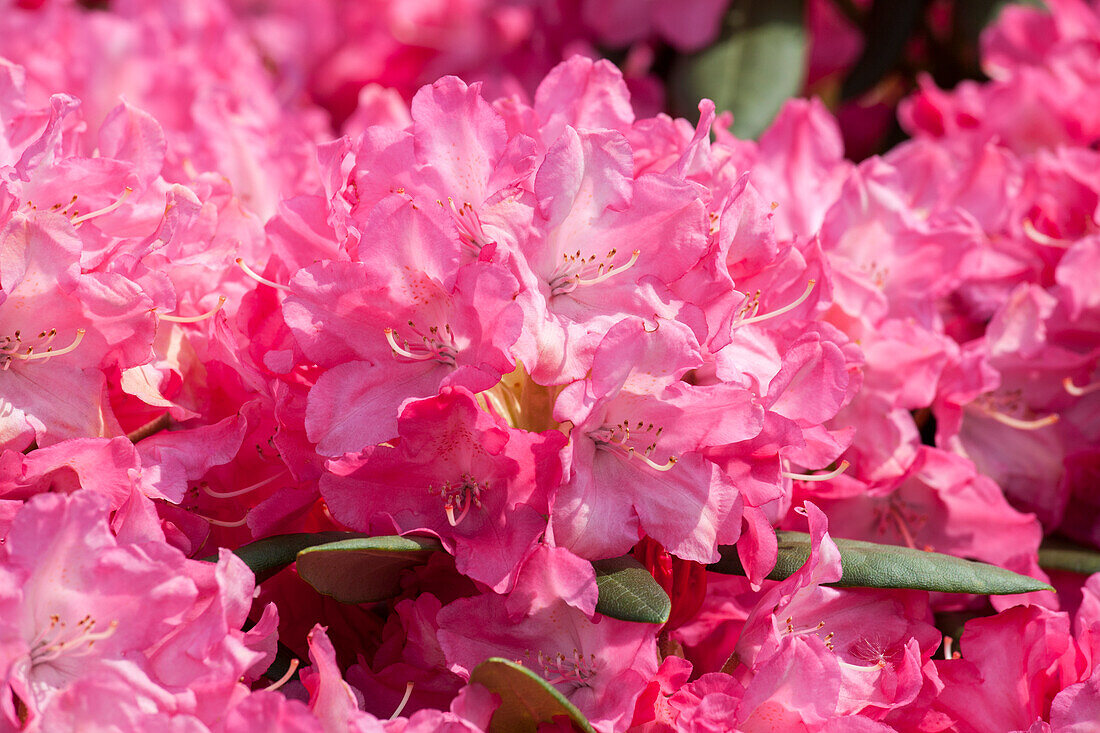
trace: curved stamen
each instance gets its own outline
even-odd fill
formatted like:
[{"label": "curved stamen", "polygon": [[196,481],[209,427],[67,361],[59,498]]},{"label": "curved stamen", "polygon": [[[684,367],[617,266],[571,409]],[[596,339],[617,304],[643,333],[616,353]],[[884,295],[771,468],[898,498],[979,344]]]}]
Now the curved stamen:
[{"label": "curved stamen", "polygon": [[634,250],[630,259],[626,264],[615,270],[616,265],[612,264],[607,267],[606,271],[596,277],[589,279],[584,279],[578,276],[576,280],[577,285],[584,286],[596,284],[604,281],[615,275],[620,274],[630,268],[636,263],[640,256],[640,250]]},{"label": "curved stamen", "polygon": [[744,319],[736,323],[735,327],[756,323],[780,316],[794,309],[807,300],[816,284],[816,279],[810,279],[804,292],[793,302],[774,311]]},{"label": "curved stamen", "polygon": [[235,261],[238,266],[250,277],[260,283],[276,289],[289,292],[291,289],[288,285],[283,285],[267,279],[258,274],[243,261],[243,259],[238,257]]},{"label": "curved stamen", "polygon": [[1100,381],[1091,383],[1084,386],[1079,386],[1075,384],[1072,377],[1065,377],[1062,383],[1065,390],[1068,394],[1077,397],[1081,397],[1100,390]]},{"label": "curved stamen", "polygon": [[237,528],[245,525],[247,521],[247,514],[240,519],[232,522],[214,519],[196,512],[192,512],[193,515],[208,522],[212,525],[227,528]]},{"label": "curved stamen", "polygon": [[64,655],[79,656],[90,653],[96,641],[107,639],[115,634],[120,623],[116,620],[112,620],[107,629],[100,632],[93,631],[97,622],[88,614],[76,625],[74,632],[67,638],[60,639],[66,634],[66,624],[56,615],[52,615],[50,624],[37,635],[31,645],[30,656],[33,665],[48,662]]},{"label": "curved stamen", "polygon": [[241,489],[228,492],[220,492],[210,489],[208,484],[203,484],[203,492],[214,498],[221,499],[225,499],[232,498],[246,494],[270,484],[288,473],[289,469],[284,469],[273,476]]},{"label": "curved stamen", "polygon": [[448,502],[444,507],[450,526],[455,527],[466,517],[469,512],[472,502],[468,488],[464,496],[463,508],[457,519],[454,515],[454,506],[453,502]]},{"label": "curved stamen", "polygon": [[264,688],[264,691],[273,691],[278,689],[291,679],[296,671],[300,663],[298,659],[295,658],[290,661],[287,672],[276,681]]},{"label": "curved stamen", "polygon": [[982,411],[993,419],[1009,427],[1024,430],[1037,430],[1059,422],[1059,414],[1051,414],[1044,417],[1029,420],[1013,417],[997,411],[988,409]]},{"label": "curved stamen", "polygon": [[407,358],[420,361],[433,359],[436,355],[432,353],[428,353],[416,354],[398,345],[395,339],[394,330],[390,328],[385,328],[384,331],[388,342],[395,354]]},{"label": "curved stamen", "polygon": [[402,699],[392,715],[390,716],[389,720],[394,720],[398,718],[411,697],[414,687],[414,683],[410,681],[406,686],[406,690]]},{"label": "curved stamen", "polygon": [[1066,249],[1071,246],[1072,242],[1065,240],[1055,238],[1038,231],[1030,219],[1025,219],[1022,224],[1022,228],[1025,235],[1034,242],[1041,245],[1063,249]]},{"label": "curved stamen", "polygon": [[217,305],[210,310],[200,315],[183,317],[184,316],[163,315],[157,314],[160,320],[178,323],[193,323],[202,321],[215,315],[224,305],[227,299],[225,296],[220,296]]},{"label": "curved stamen", "polygon": [[818,474],[808,474],[785,471],[780,472],[782,476],[793,480],[810,481],[827,481],[837,477],[846,471],[850,464],[847,460],[843,460],[839,466],[835,469],[826,473]]},{"label": "curved stamen", "polygon": [[48,359],[52,357],[66,354],[75,350],[79,345],[83,339],[85,334],[85,329],[81,328],[76,330],[76,336],[71,344],[59,350],[53,350],[52,346],[47,348],[46,352],[36,353],[6,353],[0,352],[0,356],[6,356],[12,358],[28,361],[38,359]]},{"label": "curved stamen", "polygon": [[638,452],[632,447],[628,447],[626,450],[631,458],[637,458],[641,460],[653,469],[664,472],[670,470],[676,465],[677,461],[676,457],[669,457],[665,464],[658,464],[642,453]]},{"label": "curved stamen", "polygon": [[890,506],[890,515],[893,520],[898,531],[909,548],[916,549],[916,544],[911,532],[909,530],[908,525],[904,518],[895,506]]},{"label": "curved stamen", "polygon": [[133,191],[131,187],[127,186],[118,200],[98,210],[73,218],[71,222],[74,227],[78,226],[85,221],[100,216],[107,214],[119,208]]}]

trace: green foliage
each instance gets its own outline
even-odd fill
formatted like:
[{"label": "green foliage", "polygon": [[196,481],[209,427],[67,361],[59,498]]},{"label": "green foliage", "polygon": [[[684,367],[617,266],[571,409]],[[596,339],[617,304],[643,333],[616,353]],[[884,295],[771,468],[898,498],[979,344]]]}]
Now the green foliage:
[{"label": "green foliage", "polygon": [[297,573],[319,592],[346,603],[362,603],[387,600],[400,592],[400,577],[403,571],[417,565],[425,564],[432,553],[442,550],[442,545],[435,539],[423,537],[384,536],[380,537],[360,537],[308,547],[297,555]]},{"label": "green foliage", "polygon": [[1100,553],[1094,548],[1084,547],[1064,539],[1054,538],[1049,538],[1043,541],[1038,554],[1038,561],[1041,567],[1048,570],[1066,571],[1084,575],[1090,575],[1100,571]]},{"label": "green foliage", "polygon": [[673,69],[669,86],[679,113],[689,118],[694,117],[698,100],[704,97],[712,99],[719,110],[731,110],[734,115],[733,132],[741,138],[755,138],[766,129],[787,99],[800,94],[804,83],[807,64],[807,39],[804,24],[804,0],[739,0],[731,5],[721,38],[713,45],[696,54],[680,58]]},{"label": "green foliage", "polygon": [[536,733],[539,723],[552,723],[554,719],[563,717],[569,721],[575,730],[584,733],[594,733],[593,729],[578,709],[543,679],[521,665],[499,658],[490,658],[474,669],[469,682],[480,684],[499,696],[501,701],[490,722],[489,733]]},{"label": "green foliage", "polygon": [[641,563],[630,555],[592,562],[595,569],[599,595],[596,610],[605,615],[621,620],[645,623],[665,623],[669,617],[671,602],[668,596]]},{"label": "green foliage", "polygon": [[[832,585],[843,587],[903,588],[942,592],[1004,595],[1054,589],[1041,581],[992,565],[971,561],[948,555],[892,545],[886,545],[847,539],[834,539],[840,552],[843,571],[842,579]],[[782,580],[794,574],[808,559],[810,550],[810,535],[800,532],[778,531],[778,561],[767,579]],[[734,546],[721,547],[722,559],[708,568],[714,571],[729,574],[745,575]]]},{"label": "green foliage", "polygon": [[[274,575],[294,562],[299,552],[309,547],[362,536],[356,533],[331,531],[315,533],[296,533],[272,536],[258,540],[235,549],[234,553],[246,563],[256,576],[256,583],[261,583]],[[203,558],[204,561],[217,562],[217,555]]]}]

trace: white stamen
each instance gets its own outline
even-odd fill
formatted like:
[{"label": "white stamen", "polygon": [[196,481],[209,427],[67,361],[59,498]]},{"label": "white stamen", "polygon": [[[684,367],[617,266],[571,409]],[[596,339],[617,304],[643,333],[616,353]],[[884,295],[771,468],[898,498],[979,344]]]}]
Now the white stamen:
[{"label": "white stamen", "polygon": [[1066,392],[1072,396],[1079,397],[1087,395],[1100,390],[1100,381],[1091,383],[1084,386],[1080,386],[1076,385],[1071,377],[1067,377],[1063,379],[1063,386]]},{"label": "white stamen", "polygon": [[659,471],[668,471],[676,465],[677,461],[676,457],[669,457],[665,464],[658,464],[642,453],[637,452],[632,446],[626,449],[631,458],[637,458],[641,460],[652,468]]},{"label": "white stamen", "polygon": [[286,673],[276,681],[264,688],[264,691],[273,691],[278,689],[292,678],[300,663],[300,661],[296,658],[291,660]]},{"label": "white stamen", "polygon": [[640,250],[634,250],[630,260],[624,265],[616,270],[614,264],[609,265],[607,269],[603,274],[591,279],[583,279],[578,277],[576,281],[578,286],[584,286],[596,284],[604,281],[615,275],[620,274],[634,265],[640,257]]},{"label": "white stamen", "polygon": [[411,697],[414,687],[414,683],[410,681],[406,686],[406,690],[404,695],[398,706],[389,719],[394,720],[398,718]]},{"label": "white stamen", "polygon": [[1059,418],[1058,414],[1051,414],[1044,417],[1029,420],[1017,418],[1008,415],[994,410],[982,410],[991,418],[1009,427],[1024,430],[1037,430],[1059,422]]},{"label": "white stamen", "polygon": [[1071,246],[1072,242],[1065,240],[1057,239],[1038,231],[1030,219],[1025,219],[1022,224],[1022,228],[1025,235],[1034,242],[1041,245],[1065,249]]},{"label": "white stamen", "polygon": [[203,491],[208,495],[214,498],[221,499],[225,499],[232,498],[246,494],[270,484],[290,472],[285,469],[275,475],[246,487],[241,489],[228,492],[220,492],[210,489],[208,484],[203,486]]},{"label": "white stamen", "polygon": [[124,191],[118,200],[98,210],[73,218],[71,223],[75,227],[87,220],[110,213],[120,207],[133,190],[131,187],[125,187]]},{"label": "white stamen", "polygon": [[214,519],[193,511],[194,516],[204,520],[213,525],[226,528],[237,528],[245,525],[247,521],[247,514],[240,519],[232,522]]},{"label": "white stamen", "polygon": [[807,300],[816,284],[816,279],[810,279],[805,290],[796,300],[789,304],[772,312],[744,319],[736,323],[734,327],[739,327],[745,325],[759,322],[780,316],[794,309]]},{"label": "white stamen", "polygon": [[6,356],[27,361],[38,359],[47,359],[72,352],[79,346],[85,334],[85,329],[80,328],[76,330],[76,336],[73,342],[68,346],[59,350],[54,350],[50,346],[45,352],[37,353],[12,353],[8,354],[0,352],[0,356]]},{"label": "white stamen", "polygon": [[288,285],[283,285],[267,279],[258,274],[245,263],[242,258],[236,258],[235,262],[248,276],[260,283],[273,288],[289,292],[291,289]]},{"label": "white stamen", "polygon": [[835,469],[826,473],[818,474],[808,474],[785,471],[780,472],[782,476],[793,480],[808,481],[827,481],[837,477],[846,471],[850,464],[847,460],[843,460],[839,466]]},{"label": "white stamen", "polygon": [[163,315],[157,314],[160,320],[179,323],[193,323],[202,321],[215,315],[224,305],[227,299],[225,296],[220,296],[217,305],[207,312],[200,315],[184,317],[183,316]]},{"label": "white stamen", "polygon": [[435,358],[435,354],[431,353],[416,354],[398,345],[395,339],[393,329],[389,328],[384,329],[387,341],[396,355],[415,360],[429,360]]}]

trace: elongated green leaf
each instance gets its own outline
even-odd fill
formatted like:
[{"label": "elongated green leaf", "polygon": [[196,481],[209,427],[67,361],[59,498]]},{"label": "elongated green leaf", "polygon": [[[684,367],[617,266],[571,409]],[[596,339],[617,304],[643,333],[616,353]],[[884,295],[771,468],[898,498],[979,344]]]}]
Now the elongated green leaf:
[{"label": "elongated green leaf", "polygon": [[1083,547],[1063,539],[1051,539],[1044,540],[1039,550],[1038,557],[1039,565],[1045,569],[1065,571],[1086,575],[1090,575],[1100,571],[1100,552],[1093,548]]},{"label": "elongated green leaf", "polygon": [[719,110],[731,110],[734,115],[733,132],[742,138],[754,138],[766,129],[786,100],[800,93],[805,79],[807,43],[803,18],[804,0],[736,0],[727,16],[722,37],[714,44],[697,54],[681,58],[673,69],[671,85],[678,111],[685,116],[692,117],[699,99],[705,97],[712,99]]},{"label": "elongated green leaf", "polygon": [[319,592],[345,603],[363,603],[385,600],[399,593],[399,580],[403,571],[414,566],[426,563],[431,554],[443,549],[438,540],[422,537],[383,536],[348,539],[306,548],[297,555],[297,573]]},{"label": "elongated green leaf", "polygon": [[569,720],[575,730],[585,733],[594,733],[593,729],[580,711],[545,680],[519,664],[500,658],[490,658],[476,667],[471,674],[470,682],[480,684],[499,696],[501,701],[490,722],[489,733],[536,733],[539,723],[552,723],[556,717],[564,717]]},{"label": "elongated green leaf", "polygon": [[[903,588],[943,592],[1003,595],[1054,589],[1045,583],[992,565],[966,560],[948,555],[896,546],[844,539],[834,539],[840,552],[843,571],[842,580],[829,585],[848,587]],[[809,558],[810,535],[800,532],[778,531],[778,561],[767,579],[780,580],[792,576]],[[734,546],[721,547],[722,560],[708,567],[714,572],[745,575]]]},{"label": "elongated green leaf", "polygon": [[596,610],[605,615],[621,620],[645,623],[664,623],[668,620],[671,606],[669,597],[642,564],[633,557],[627,556],[596,561],[592,563],[596,571],[596,579],[599,593]]},{"label": "elongated green leaf", "polygon": [[[308,547],[330,543],[340,540],[365,536],[356,533],[346,532],[328,531],[315,533],[296,533],[267,537],[237,548],[233,552],[244,561],[255,574],[257,583],[263,582],[294,562],[299,552]],[[217,562],[217,556],[213,555],[202,559],[211,562]]]}]

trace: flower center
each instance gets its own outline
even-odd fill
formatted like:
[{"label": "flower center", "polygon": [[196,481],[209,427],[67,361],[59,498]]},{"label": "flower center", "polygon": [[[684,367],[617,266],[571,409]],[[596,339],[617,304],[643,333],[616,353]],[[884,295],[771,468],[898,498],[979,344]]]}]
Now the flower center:
[{"label": "flower center", "polygon": [[[387,341],[395,355],[413,361],[421,361],[434,360],[449,366],[456,366],[458,348],[455,342],[455,336],[449,324],[444,324],[442,328],[435,326],[429,327],[425,333],[411,319],[407,324],[413,336],[413,342],[397,335],[393,328],[384,328]],[[401,343],[397,343],[401,337]]]},{"label": "flower center", "polygon": [[921,513],[911,508],[904,501],[892,496],[884,505],[877,506],[874,511],[877,531],[883,536],[891,526],[907,546],[914,549],[921,549],[927,551],[934,551],[933,547],[926,544],[918,547],[914,536],[929,520],[929,516],[925,513]]},{"label": "flower center", "polygon": [[83,656],[91,653],[96,642],[110,637],[117,631],[118,621],[113,619],[104,631],[95,631],[96,620],[89,615],[80,620],[75,627],[69,627],[57,614],[50,616],[50,622],[30,643],[30,658],[32,666],[46,663],[63,656]]},{"label": "flower center", "polygon": [[[478,482],[470,473],[463,473],[460,480],[454,483],[447,481],[440,487],[429,486],[428,491],[432,494],[438,493],[443,501],[445,513],[449,524],[453,527],[457,526],[469,513],[471,506],[482,507],[480,493],[489,489],[489,484]],[[455,517],[456,508],[460,509],[459,517]]]},{"label": "flower center", "polygon": [[[590,678],[596,674],[597,661],[594,654],[584,655],[574,648],[571,658],[559,653],[555,655],[548,655],[539,650],[534,660],[541,668],[542,674],[550,684],[572,683],[578,686],[587,686]],[[532,654],[528,650],[525,655],[530,659]]]},{"label": "flower center", "polygon": [[594,254],[585,258],[580,250],[573,254],[563,254],[561,262],[548,279],[551,296],[569,293],[579,287],[597,284],[629,269],[636,263],[640,255],[640,250],[634,250],[629,260],[624,264],[616,265],[613,261],[617,255],[617,249],[613,248],[602,258]]},{"label": "flower center", "polygon": [[[468,202],[464,202],[461,206],[457,206],[452,198],[448,197],[448,205],[460,239],[462,243],[472,250],[473,254],[477,255],[484,247],[496,243],[484,232],[482,224],[473,206]],[[442,207],[447,208],[441,200],[436,201]]]},{"label": "flower center", "polygon": [[562,388],[561,386],[544,386],[533,381],[526,371],[524,365],[517,360],[516,367],[511,373],[504,375],[498,384],[476,396],[478,403],[487,411],[504,419],[511,427],[532,432],[539,432],[562,427],[553,418],[553,409],[555,401]]},{"label": "flower center", "polygon": [[[655,462],[652,457],[664,428],[639,421],[632,426],[629,420],[625,420],[620,423],[612,425],[605,425],[587,434],[595,442],[598,449],[619,451],[630,458],[636,458],[657,471],[667,471],[674,467],[678,460],[676,456],[669,456],[664,464]],[[643,444],[646,446],[639,451],[637,447]],[[635,445],[630,443],[636,441]]]}]

